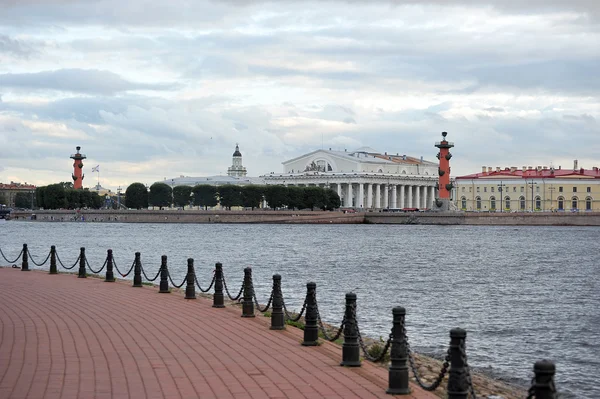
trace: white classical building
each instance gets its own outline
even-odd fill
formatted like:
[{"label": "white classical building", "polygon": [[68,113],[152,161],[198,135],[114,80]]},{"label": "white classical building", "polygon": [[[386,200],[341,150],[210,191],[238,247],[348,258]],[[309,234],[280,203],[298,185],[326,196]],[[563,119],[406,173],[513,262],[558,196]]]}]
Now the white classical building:
[{"label": "white classical building", "polygon": [[417,208],[422,209],[431,208],[438,180],[438,164],[405,155],[382,153],[368,147],[362,147],[352,152],[325,150],[317,150],[290,160],[283,162],[284,172],[280,174],[273,173],[262,177],[266,184],[279,184],[287,186],[314,186],[329,187],[336,190],[342,201],[343,206],[362,209],[403,208]]}]

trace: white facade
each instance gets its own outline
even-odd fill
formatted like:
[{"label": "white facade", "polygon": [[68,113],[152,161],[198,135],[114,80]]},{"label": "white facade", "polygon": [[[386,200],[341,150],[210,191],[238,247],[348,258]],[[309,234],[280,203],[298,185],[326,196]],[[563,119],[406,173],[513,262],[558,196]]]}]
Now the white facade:
[{"label": "white facade", "polygon": [[315,186],[328,187],[336,190],[342,201],[343,206],[360,209],[415,208],[424,209],[432,207],[438,180],[438,164],[404,155],[382,154],[371,148],[363,147],[353,152],[325,150],[318,150],[284,162],[284,173],[263,176],[266,184],[281,184],[287,186]]},{"label": "white facade", "polygon": [[232,158],[232,166],[228,168],[228,173],[227,171],[228,176],[235,177],[245,177],[247,174],[246,168],[242,164],[242,155],[239,149],[239,145],[236,144],[235,151]]}]

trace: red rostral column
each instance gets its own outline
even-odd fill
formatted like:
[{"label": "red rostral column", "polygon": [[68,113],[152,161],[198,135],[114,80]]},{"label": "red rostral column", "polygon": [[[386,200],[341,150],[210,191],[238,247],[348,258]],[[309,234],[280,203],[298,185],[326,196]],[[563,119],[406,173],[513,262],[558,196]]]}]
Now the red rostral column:
[{"label": "red rostral column", "polygon": [[84,178],[84,175],[82,170],[83,166],[83,159],[86,159],[86,156],[84,154],[80,154],[80,146],[76,146],[77,154],[73,154],[69,157],[74,160],[73,166],[74,170],[72,177],[74,182],[73,184],[75,189],[82,189],[83,187],[82,182]]},{"label": "red rostral column", "polygon": [[450,200],[450,193],[453,187],[450,181],[450,167],[449,162],[452,156],[449,150],[454,146],[454,144],[446,140],[447,132],[442,132],[443,138],[441,142],[437,142],[434,146],[440,149],[437,155],[439,162],[439,167],[438,171],[439,175],[438,194],[438,198],[444,200]]}]

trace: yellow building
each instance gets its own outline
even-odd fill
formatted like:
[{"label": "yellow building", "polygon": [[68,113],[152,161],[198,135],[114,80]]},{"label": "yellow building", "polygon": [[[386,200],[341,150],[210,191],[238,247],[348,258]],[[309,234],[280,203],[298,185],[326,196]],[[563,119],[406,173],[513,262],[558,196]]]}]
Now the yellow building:
[{"label": "yellow building", "polygon": [[467,211],[499,212],[532,211],[600,211],[600,171],[598,167],[591,169],[578,168],[576,160],[573,169],[567,169],[548,167],[499,168],[482,167],[482,172],[470,175],[456,177],[454,196],[457,208]]}]

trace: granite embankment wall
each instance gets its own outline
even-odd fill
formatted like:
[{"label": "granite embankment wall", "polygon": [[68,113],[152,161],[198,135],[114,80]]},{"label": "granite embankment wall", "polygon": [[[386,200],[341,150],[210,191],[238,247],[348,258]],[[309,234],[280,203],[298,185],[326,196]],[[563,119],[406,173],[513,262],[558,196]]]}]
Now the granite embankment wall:
[{"label": "granite embankment wall", "polygon": [[322,223],[351,224],[364,223],[364,214],[345,214],[341,212],[307,211],[266,211],[262,210],[250,211],[218,211],[184,210],[128,210],[124,211],[108,210],[44,210],[32,212],[13,212],[11,216],[12,220],[32,220],[31,215],[35,214],[35,221],[42,222],[53,222],[57,221],[121,223],[125,222],[136,223],[306,223],[317,224]]},{"label": "granite embankment wall", "polygon": [[[429,212],[403,213],[369,212],[350,213],[314,211],[243,211],[153,210],[129,210],[125,211],[105,210],[58,210],[56,211],[35,211],[35,220],[41,222],[64,221],[148,223],[288,223],[311,224],[358,224],[362,223],[377,224],[461,225],[552,225],[575,226],[600,226],[600,212],[586,212],[572,213],[568,212],[522,213],[497,213]],[[32,212],[13,212],[11,216],[13,220],[31,220]]]}]

